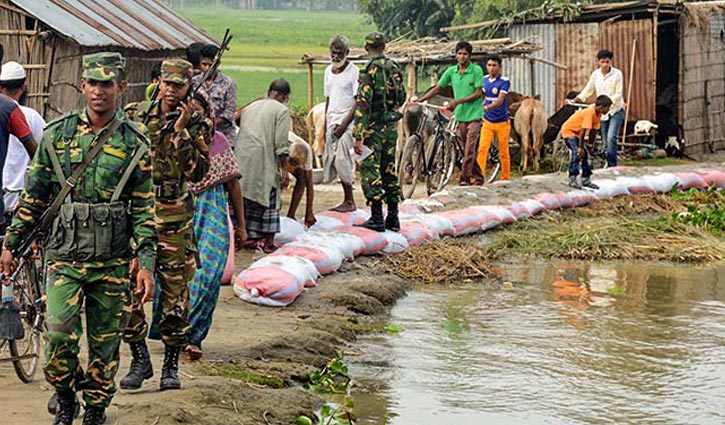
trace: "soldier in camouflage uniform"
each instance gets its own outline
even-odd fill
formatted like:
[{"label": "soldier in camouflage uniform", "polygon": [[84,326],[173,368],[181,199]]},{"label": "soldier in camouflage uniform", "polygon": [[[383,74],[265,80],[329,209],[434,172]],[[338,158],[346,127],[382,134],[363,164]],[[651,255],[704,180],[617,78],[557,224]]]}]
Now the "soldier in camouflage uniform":
[{"label": "soldier in camouflage uniform", "polygon": [[[398,207],[400,188],[395,170],[395,153],[397,136],[396,123],[402,116],[398,110],[405,100],[405,93],[402,76],[399,65],[384,56],[385,42],[383,33],[375,32],[367,35],[365,39],[365,49],[371,58],[360,74],[355,115],[355,123],[353,131],[355,141],[354,150],[361,155],[363,144],[371,149],[373,153],[364,159],[359,167],[362,187],[368,204],[371,208],[371,218],[360,226],[381,232],[387,229],[399,232]],[[384,200],[388,207],[387,216],[383,222],[382,204]]]},{"label": "soldier in camouflage uniform", "polygon": [[[152,331],[156,329],[160,331],[165,348],[165,354],[160,385],[160,390],[179,389],[181,385],[178,376],[179,351],[188,344],[187,338],[190,326],[188,319],[189,309],[189,284],[194,275],[196,264],[196,250],[193,233],[194,200],[188,190],[187,181],[200,182],[209,168],[208,147],[204,139],[212,129],[211,121],[195,112],[186,100],[192,74],[192,65],[183,59],[163,61],[161,69],[160,90],[161,100],[129,104],[125,110],[131,119],[145,123],[149,130],[151,155],[153,164],[153,179],[156,202],[156,219],[158,239],[157,274],[160,288],[155,298]],[[124,341],[129,342],[133,357],[129,372],[120,382],[121,389],[139,389],[144,380],[153,377],[153,371],[145,339],[148,334],[148,326],[141,303],[135,300],[131,319],[124,335]],[[180,113],[178,118],[168,115]]]},{"label": "soldier in camouflage uniform", "polygon": [[[83,162],[98,139],[110,134],[97,157],[87,167],[69,194],[54,220],[44,245],[47,262],[46,364],[44,369],[46,380],[55,387],[58,403],[54,424],[70,425],[79,406],[74,391],[82,388],[86,407],[83,425],[105,423],[105,411],[115,391],[114,379],[119,364],[119,348],[124,322],[130,311],[127,300],[130,295],[129,264],[133,255],[131,237],[135,242],[135,254],[139,261],[136,290],[143,302],[152,298],[157,239],[154,220],[154,202],[151,159],[149,153],[146,127],[127,119],[117,103],[126,87],[124,58],[119,53],[97,53],[83,57],[82,90],[88,105],[48,124],[44,139],[32,162],[19,208],[8,231],[0,260],[0,271],[13,271],[13,257],[19,256],[17,249],[76,168]],[[84,374],[78,360],[79,343],[82,333],[81,312],[85,302],[89,352],[88,364]]]}]

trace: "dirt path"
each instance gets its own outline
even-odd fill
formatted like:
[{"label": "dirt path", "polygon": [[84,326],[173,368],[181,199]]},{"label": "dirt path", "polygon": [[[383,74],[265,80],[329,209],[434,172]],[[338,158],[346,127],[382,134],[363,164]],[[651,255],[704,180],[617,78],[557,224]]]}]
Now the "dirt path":
[{"label": "dirt path", "polygon": [[[320,399],[300,388],[299,378],[324,365],[336,352],[354,340],[357,334],[380,329],[379,317],[405,293],[406,284],[397,278],[382,274],[367,265],[368,260],[364,259],[344,266],[340,272],[320,280],[318,287],[307,291],[290,307],[278,309],[248,304],[235,297],[230,287],[223,287],[210,334],[204,345],[205,355],[203,360],[194,364],[184,361],[181,366],[184,390],[162,393],[157,390],[163,348],[159,342],[151,342],[151,350],[157,375],[137,393],[119,391],[109,411],[109,424],[282,424],[293,423],[298,414],[310,414],[320,403]],[[5,412],[7,423],[19,425],[50,423],[51,418],[45,411],[46,402],[53,390],[43,381],[40,370],[33,384],[21,384],[15,377],[11,367],[4,365],[0,367],[0,411]],[[497,184],[484,188],[452,188],[437,198],[445,201],[445,209],[476,204],[494,204],[521,199],[543,190],[564,191],[564,176],[560,174]],[[315,203],[318,210],[329,208],[342,200],[338,185],[317,186]],[[619,170],[621,174],[640,175],[658,171],[673,171],[722,166],[718,164],[697,164],[653,169],[647,167]],[[236,257],[236,272],[251,263],[259,254],[241,252]],[[129,353],[124,345],[121,354],[121,374],[128,369]],[[361,208],[364,204],[359,187],[355,194]],[[612,175],[612,171],[598,172],[597,178]],[[285,214],[290,191],[285,196]]]}]

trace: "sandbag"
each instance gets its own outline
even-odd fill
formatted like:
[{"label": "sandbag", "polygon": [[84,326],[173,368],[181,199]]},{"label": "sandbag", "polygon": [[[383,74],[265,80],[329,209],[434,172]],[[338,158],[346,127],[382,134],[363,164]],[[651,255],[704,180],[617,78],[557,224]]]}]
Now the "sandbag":
[{"label": "sandbag", "polygon": [[280,232],[276,233],[274,237],[274,246],[281,246],[294,240],[301,234],[305,232],[304,225],[290,218],[285,216],[286,217],[280,217]]},{"label": "sandbag", "polygon": [[553,193],[541,193],[534,196],[534,199],[544,205],[547,211],[548,210],[562,209],[561,202],[559,196]]},{"label": "sandbag", "polygon": [[299,242],[312,243],[330,247],[338,250],[343,257],[349,260],[353,260],[356,255],[361,255],[365,248],[365,242],[357,236],[331,231],[307,232],[299,236],[295,242]]},{"label": "sandbag", "polygon": [[410,245],[409,244],[407,239],[402,233],[385,230],[384,235],[388,242],[386,246],[382,252],[386,254],[394,254],[402,252],[408,249]]},{"label": "sandbag", "polygon": [[516,216],[510,211],[506,208],[501,206],[486,206],[487,211],[497,216],[501,224],[511,224],[517,221]]},{"label": "sandbag", "polygon": [[455,229],[449,219],[438,214],[432,213],[430,214],[423,214],[412,216],[401,216],[400,219],[401,223],[408,222],[416,222],[425,225],[430,231],[432,237],[435,241],[444,235],[451,236],[455,235]]},{"label": "sandbag", "polygon": [[315,215],[317,220],[315,225],[311,226],[308,230],[311,232],[329,231],[337,227],[345,225],[344,222],[337,219],[320,213]]},{"label": "sandbag", "polygon": [[607,180],[596,180],[592,181],[600,188],[593,191],[596,196],[600,199],[609,199],[613,198],[617,196],[623,196],[631,194],[623,182],[615,180]]},{"label": "sandbag", "polygon": [[544,205],[540,202],[533,199],[528,199],[521,202],[529,212],[530,216],[533,216],[541,213],[546,209]]},{"label": "sandbag", "polygon": [[366,210],[358,209],[352,212],[343,213],[334,211],[324,211],[316,214],[316,217],[322,216],[332,218],[342,223],[342,225],[347,225],[349,226],[362,224],[364,222],[370,217],[370,212]]},{"label": "sandbag", "polygon": [[278,307],[286,306],[292,303],[305,289],[303,280],[286,271],[274,266],[265,266],[253,268],[243,270],[235,280],[234,289],[235,294],[244,300],[252,303],[269,306]]},{"label": "sandbag", "polygon": [[326,275],[336,271],[341,267],[344,258],[338,249],[326,245],[318,244],[311,242],[293,242],[282,247],[270,255],[272,256],[281,255],[286,255],[299,257],[308,259],[314,264],[318,272],[322,275]]},{"label": "sandbag", "polygon": [[660,173],[662,174],[649,175],[642,177],[653,190],[658,193],[669,193],[674,188],[679,187],[679,179],[672,173]]},{"label": "sandbag", "polygon": [[498,217],[484,209],[471,207],[459,210],[446,211],[438,214],[449,219],[453,225],[455,232],[455,236],[459,236],[473,233],[480,232],[482,228],[489,229],[499,224]]},{"label": "sandbag", "polygon": [[675,173],[679,181],[679,185],[681,190],[686,190],[694,188],[700,189],[704,189],[708,187],[708,185],[705,181],[699,174],[692,172],[683,172],[679,173]]},{"label": "sandbag", "polygon": [[564,192],[556,192],[555,194],[559,199],[560,207],[563,209],[569,208],[573,208],[576,206],[573,201],[571,197],[569,197],[568,193]]},{"label": "sandbag", "polygon": [[410,247],[416,247],[424,244],[429,241],[433,240],[433,237],[429,228],[420,222],[405,222],[401,224],[400,233],[406,240]]},{"label": "sandbag", "polygon": [[261,267],[277,267],[293,275],[297,278],[303,281],[304,287],[312,287],[316,286],[316,280],[321,276],[314,264],[311,260],[305,258],[285,255],[276,255],[261,258],[248,267],[251,269]]},{"label": "sandbag", "polygon": [[363,227],[347,226],[341,226],[333,230],[343,234],[359,237],[364,243],[364,248],[361,253],[363,255],[375,255],[381,253],[388,243],[384,233],[368,229]]},{"label": "sandbag", "polygon": [[703,179],[708,186],[714,185],[714,187],[723,189],[725,186],[725,172],[717,170],[703,169],[705,170],[697,170],[697,172]]},{"label": "sandbag", "polygon": [[567,194],[572,201],[575,207],[580,207],[585,206],[597,200],[598,200],[597,196],[592,192],[584,190],[574,190],[567,193]]},{"label": "sandbag", "polygon": [[628,191],[632,194],[649,194],[657,192],[649,185],[646,179],[635,177],[617,177],[617,182],[624,184],[627,188]]}]

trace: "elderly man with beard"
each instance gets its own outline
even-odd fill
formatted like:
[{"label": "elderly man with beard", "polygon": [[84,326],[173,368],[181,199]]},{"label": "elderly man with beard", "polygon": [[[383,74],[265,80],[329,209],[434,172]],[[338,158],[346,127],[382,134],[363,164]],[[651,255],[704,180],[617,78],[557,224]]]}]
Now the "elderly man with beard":
[{"label": "elderly man with beard", "polygon": [[354,165],[350,152],[354,145],[353,130],[353,123],[356,103],[355,98],[358,89],[359,69],[353,64],[348,61],[349,47],[347,40],[342,36],[336,36],[331,40],[330,47],[331,64],[326,68],[324,76],[324,91],[326,98],[325,118],[326,140],[323,164],[323,181],[329,184],[337,175],[341,183],[344,195],[343,202],[332,209],[333,211],[344,212],[354,211],[356,207],[353,195]]}]

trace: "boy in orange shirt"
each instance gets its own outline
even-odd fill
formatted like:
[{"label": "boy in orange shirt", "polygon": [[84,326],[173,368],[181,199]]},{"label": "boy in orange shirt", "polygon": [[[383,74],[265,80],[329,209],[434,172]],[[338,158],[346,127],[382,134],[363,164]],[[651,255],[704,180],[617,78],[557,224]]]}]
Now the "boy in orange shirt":
[{"label": "boy in orange shirt", "polygon": [[[569,186],[578,189],[582,188],[582,186],[598,190],[598,186],[591,182],[592,169],[589,160],[590,154],[585,142],[588,133],[590,143],[593,142],[600,127],[601,116],[609,111],[612,104],[611,99],[605,95],[600,95],[596,100],[594,105],[581,110],[572,115],[564,124],[562,128],[562,134],[571,152],[571,158],[569,168]],[[579,164],[581,160],[582,166],[582,182],[580,185],[577,180],[580,170]]]}]

